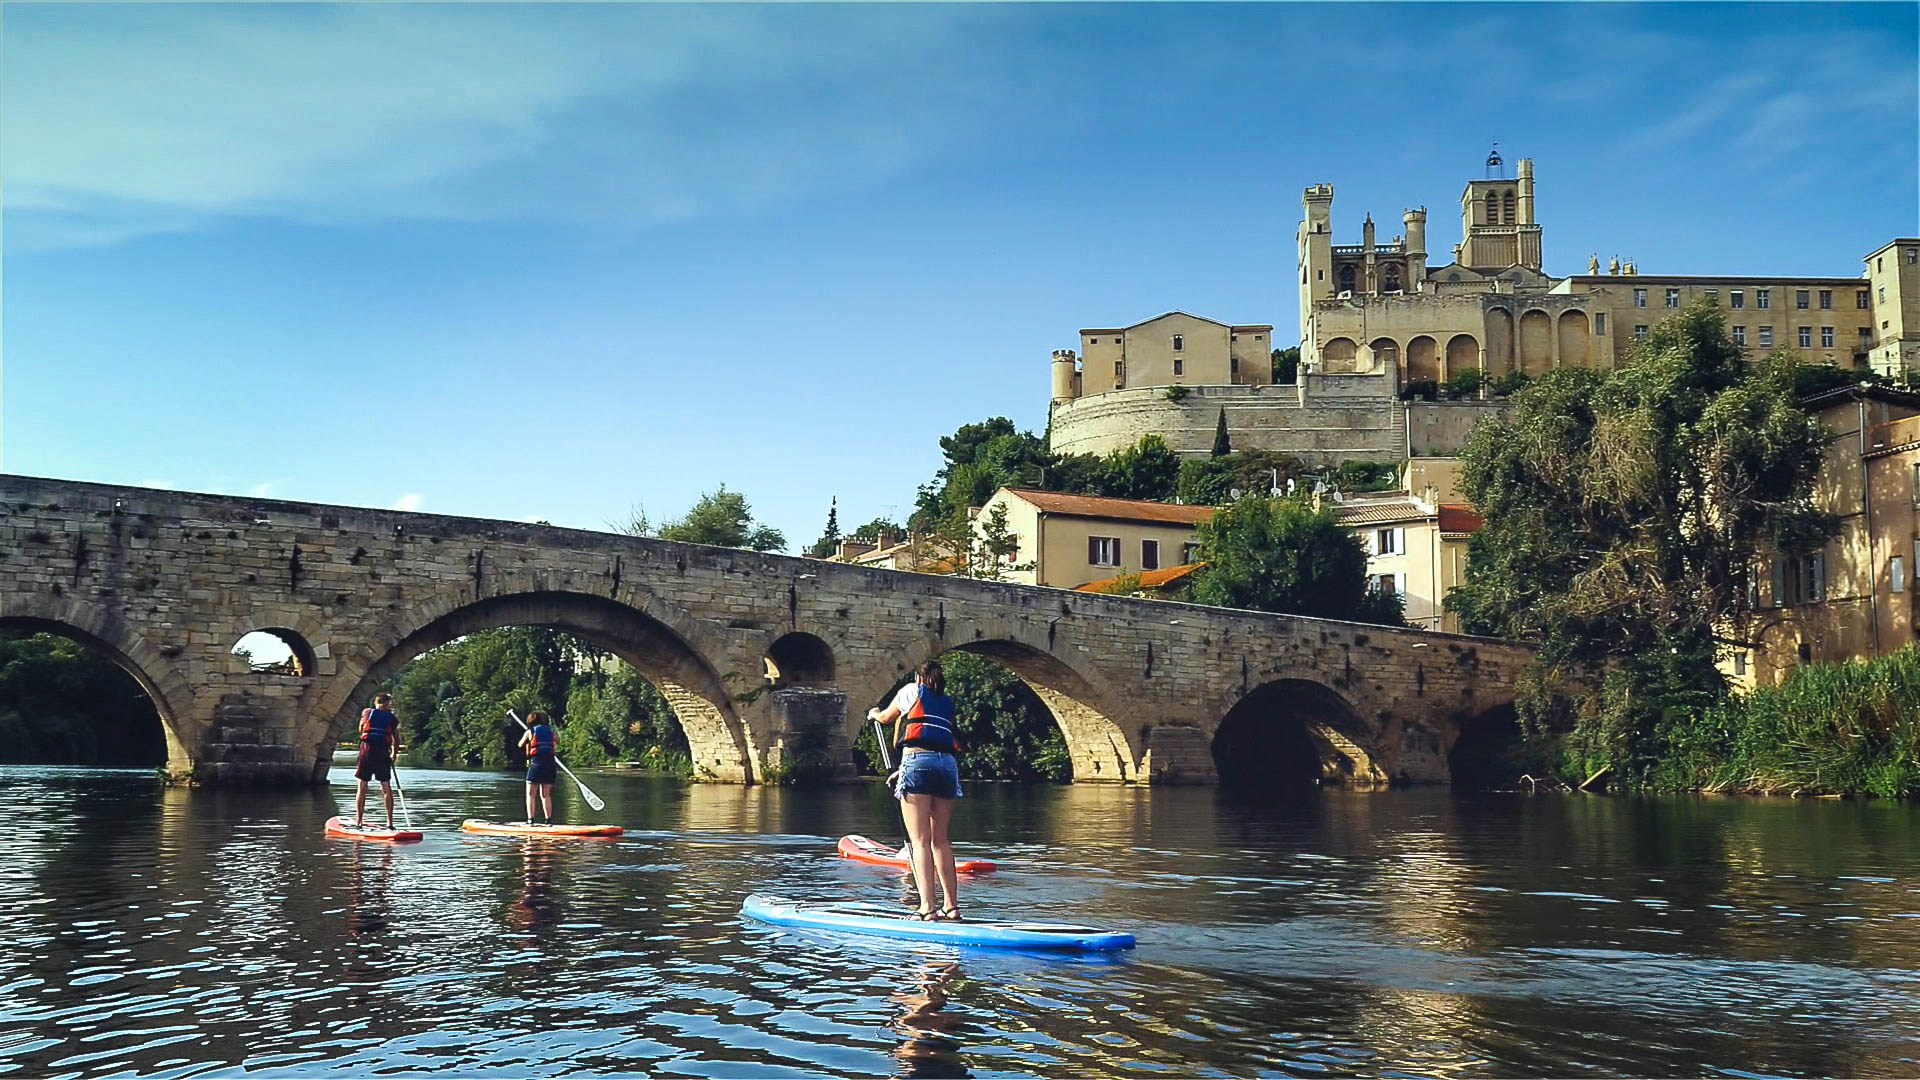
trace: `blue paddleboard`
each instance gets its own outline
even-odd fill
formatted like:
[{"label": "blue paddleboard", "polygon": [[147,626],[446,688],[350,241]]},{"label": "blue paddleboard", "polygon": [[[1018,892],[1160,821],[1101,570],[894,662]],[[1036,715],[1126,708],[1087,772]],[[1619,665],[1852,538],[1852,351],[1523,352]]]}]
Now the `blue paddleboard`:
[{"label": "blue paddleboard", "polygon": [[969,921],[920,921],[902,910],[857,904],[815,903],[754,893],[742,905],[743,916],[777,925],[923,940],[944,944],[1021,949],[1067,950],[1109,950],[1134,948],[1133,935],[1076,925]]}]

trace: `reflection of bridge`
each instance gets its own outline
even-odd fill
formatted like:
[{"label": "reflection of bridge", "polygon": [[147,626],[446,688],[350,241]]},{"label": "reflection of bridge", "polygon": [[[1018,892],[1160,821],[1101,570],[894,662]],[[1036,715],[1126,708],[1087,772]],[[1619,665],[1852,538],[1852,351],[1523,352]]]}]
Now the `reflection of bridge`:
[{"label": "reflection of bridge", "polygon": [[[957,648],[998,659],[1029,684],[1059,720],[1078,781],[1206,782],[1215,776],[1211,741],[1231,714],[1297,717],[1325,772],[1361,779],[1446,780],[1446,756],[1465,723],[1510,701],[1523,649],[1481,639],[920,575],[600,533],[496,521],[0,476],[0,625],[63,632],[112,655],[151,695],[165,726],[171,772],[203,783],[309,783],[324,778],[330,752],[377,684],[419,653],[490,626],[543,625],[574,633],[620,656],[661,689],[680,717],[703,777],[746,783],[813,755],[843,764],[861,715],[922,660]],[[250,631],[272,631],[293,649],[299,674],[256,672],[230,649]]]}]

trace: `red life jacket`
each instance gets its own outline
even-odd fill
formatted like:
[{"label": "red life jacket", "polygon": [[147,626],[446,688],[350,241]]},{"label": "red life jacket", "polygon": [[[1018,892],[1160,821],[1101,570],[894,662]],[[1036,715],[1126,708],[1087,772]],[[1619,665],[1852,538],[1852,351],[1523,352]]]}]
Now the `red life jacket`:
[{"label": "red life jacket", "polygon": [[951,698],[922,685],[917,687],[916,700],[902,715],[903,727],[901,742],[904,746],[958,754],[961,748],[954,727],[954,706]]}]

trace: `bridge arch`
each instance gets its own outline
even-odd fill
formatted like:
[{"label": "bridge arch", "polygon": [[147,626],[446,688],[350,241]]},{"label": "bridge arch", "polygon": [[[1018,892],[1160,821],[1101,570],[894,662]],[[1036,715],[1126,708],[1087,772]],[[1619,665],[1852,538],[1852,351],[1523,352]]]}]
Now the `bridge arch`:
[{"label": "bridge arch", "polygon": [[0,629],[50,633],[68,638],[105,657],[129,675],[152,702],[159,718],[167,754],[167,771],[174,776],[187,777],[194,770],[194,757],[188,748],[199,741],[194,733],[184,729],[194,701],[193,689],[177,664],[124,622],[108,618],[95,606],[72,603],[56,598],[24,597],[0,598]]},{"label": "bridge arch", "polygon": [[1142,779],[1137,769],[1144,750],[1129,738],[1093,681],[1075,667],[1038,643],[1024,641],[1013,627],[1003,627],[994,632],[983,629],[970,640],[935,642],[907,658],[910,662],[891,674],[875,676],[849,690],[854,734],[863,723],[867,704],[883,705],[891,689],[927,660],[955,652],[965,652],[991,659],[1008,669],[1036,694],[1052,715],[1066,743],[1075,782],[1129,782]]},{"label": "bridge arch", "polygon": [[424,607],[408,623],[395,627],[366,653],[339,660],[342,676],[315,712],[326,728],[315,734],[316,776],[325,775],[332,745],[349,732],[372,688],[419,655],[464,636],[486,630],[517,626],[535,626],[567,632],[614,654],[654,685],[671,705],[687,736],[696,774],[749,782],[755,771],[745,732],[724,682],[704,652],[691,641],[700,637],[692,619],[652,599],[642,601],[644,608],[604,596],[539,587],[462,602],[445,598]]},{"label": "bridge arch", "polygon": [[1262,684],[1242,696],[1219,722],[1212,741],[1212,753],[1221,785],[1255,792],[1287,786],[1305,786],[1318,781],[1385,783],[1389,777],[1374,761],[1366,746],[1371,737],[1356,710],[1341,694],[1319,682],[1306,679],[1284,678]]}]

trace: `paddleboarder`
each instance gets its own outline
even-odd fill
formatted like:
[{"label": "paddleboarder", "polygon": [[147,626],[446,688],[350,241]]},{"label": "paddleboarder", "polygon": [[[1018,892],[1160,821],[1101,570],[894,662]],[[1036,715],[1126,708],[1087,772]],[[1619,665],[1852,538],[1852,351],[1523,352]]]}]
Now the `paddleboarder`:
[{"label": "paddleboarder", "polygon": [[392,771],[400,749],[400,732],[398,719],[391,710],[392,695],[382,692],[375,697],[373,706],[363,711],[359,726],[361,744],[355,774],[357,782],[354,827],[365,828],[364,811],[369,782],[377,779],[381,784],[388,830],[394,828],[394,791],[392,781]]},{"label": "paddleboarder", "polygon": [[547,825],[553,823],[553,790],[557,775],[555,746],[556,738],[554,730],[547,722],[546,714],[541,711],[533,711],[528,714],[527,729],[518,744],[526,759],[526,800],[527,824],[535,825],[536,797],[544,811]]},{"label": "paddleboarder", "polygon": [[[913,877],[919,894],[918,916],[923,920],[959,920],[956,865],[949,835],[949,825],[955,802],[962,794],[957,764],[960,747],[955,731],[954,704],[944,692],[944,672],[937,659],[921,664],[914,680],[901,688],[884,711],[870,710],[869,717],[884,725],[893,724],[892,742],[902,750],[893,790],[900,802],[908,836]],[[936,911],[932,909],[936,876],[946,903]]]}]

